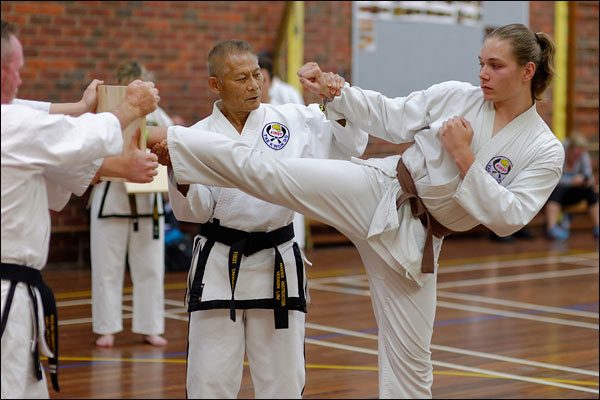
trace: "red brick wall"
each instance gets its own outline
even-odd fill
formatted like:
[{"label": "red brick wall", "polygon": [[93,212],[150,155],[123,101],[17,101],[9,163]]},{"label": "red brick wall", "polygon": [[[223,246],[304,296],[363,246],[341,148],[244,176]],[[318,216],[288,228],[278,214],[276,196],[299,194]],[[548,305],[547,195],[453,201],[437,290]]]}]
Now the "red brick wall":
[{"label": "red brick wall", "polygon": [[595,146],[595,170],[598,171],[599,98],[599,27],[598,23],[599,7],[599,1],[579,1],[572,4],[571,10],[575,15],[574,37],[575,57],[573,61],[574,73],[573,102],[572,107],[574,112],[572,131],[586,135]]},{"label": "red brick wall", "polygon": [[[161,96],[161,106],[171,115],[178,114],[189,124],[204,118],[210,111],[215,98],[206,87],[206,55],[216,41],[227,38],[241,38],[251,43],[256,51],[272,50],[283,14],[284,2],[259,2],[217,1],[205,2],[169,1],[141,2],[121,1],[29,2],[1,1],[2,18],[17,24],[20,30],[19,36],[24,46],[26,63],[22,75],[24,82],[19,94],[21,98],[44,99],[55,102],[78,100],[87,83],[94,78],[104,79],[108,84],[115,83],[113,72],[120,61],[137,58],[154,72]],[[331,2],[305,1],[305,60],[317,61],[324,69],[338,72],[351,81],[351,38],[352,8],[349,1]],[[576,2],[577,26],[577,61],[576,104],[574,122],[576,128],[593,137],[598,136],[598,2]],[[49,261],[76,261],[78,256],[89,260],[88,233],[57,233],[89,225],[89,217],[82,199],[74,197],[63,212],[53,214],[53,232]],[[532,28],[553,34],[554,2],[530,2],[530,21]],[[400,147],[372,140],[366,155],[395,153]],[[547,92],[547,101],[540,104],[541,115],[551,124],[551,93]]]}]

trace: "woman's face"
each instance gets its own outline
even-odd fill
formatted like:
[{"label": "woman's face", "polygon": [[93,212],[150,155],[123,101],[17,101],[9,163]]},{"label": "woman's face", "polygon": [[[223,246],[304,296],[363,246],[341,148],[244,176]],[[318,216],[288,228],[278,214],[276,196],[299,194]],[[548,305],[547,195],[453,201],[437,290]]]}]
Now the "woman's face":
[{"label": "woman's face", "polygon": [[511,47],[508,41],[497,39],[499,38],[489,38],[484,43],[481,49],[479,58],[480,64],[480,71],[479,75],[481,88],[485,99],[495,103],[514,100],[520,96],[526,95],[530,95],[530,87],[531,77],[527,78],[528,74],[526,70],[526,66],[520,66],[512,54]]}]

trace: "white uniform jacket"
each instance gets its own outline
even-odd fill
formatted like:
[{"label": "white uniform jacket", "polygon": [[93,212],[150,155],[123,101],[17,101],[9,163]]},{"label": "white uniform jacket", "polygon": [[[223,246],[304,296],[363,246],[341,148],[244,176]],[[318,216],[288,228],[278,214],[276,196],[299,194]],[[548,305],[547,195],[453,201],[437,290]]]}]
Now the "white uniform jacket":
[{"label": "white uniform jacket", "polygon": [[[327,105],[328,118],[335,119],[342,117],[375,136],[394,143],[416,142],[402,155],[406,167],[410,171],[420,196],[430,213],[443,225],[455,231],[465,231],[482,224],[501,236],[510,235],[530,222],[543,206],[562,175],[564,152],[561,144],[538,114],[535,105],[517,117],[492,137],[495,112],[493,104],[484,100],[481,89],[468,83],[452,81],[439,84],[400,98],[388,98],[376,92],[345,85],[341,94]],[[395,179],[374,215],[368,236],[369,243],[386,261],[391,267],[399,271],[406,270],[407,275],[421,283],[421,261],[425,239],[425,229],[419,220],[412,217],[407,201],[397,213],[394,203],[402,190]],[[443,122],[454,116],[462,116],[469,121],[474,131],[471,147],[477,157],[463,180],[452,158],[439,141],[438,132]],[[353,160],[358,163],[374,166],[390,176],[395,176],[399,155],[383,159]],[[434,237],[434,245],[436,265],[442,241]]]},{"label": "white uniform jacket", "polygon": [[[368,135],[350,123],[343,127],[337,122],[329,122],[317,104],[306,106],[295,104],[280,105],[262,104],[258,109],[251,112],[240,135],[226,118],[215,103],[212,114],[190,128],[221,133],[231,139],[243,142],[255,149],[266,152],[279,158],[348,158],[361,155],[366,147]],[[204,223],[217,218],[222,226],[248,232],[270,232],[290,224],[293,219],[294,211],[251,197],[238,189],[214,187],[194,184],[190,186],[186,197],[179,193],[170,178],[169,187],[169,197],[175,216],[182,221]],[[235,290],[236,308],[272,308],[265,304],[272,303],[273,293],[274,252],[272,248],[263,250],[242,259]],[[228,259],[230,247],[217,242],[206,260],[200,308],[228,308],[232,293],[228,276]],[[291,309],[305,309],[304,290],[306,279],[301,255],[292,240],[278,246],[285,265],[290,303],[295,304],[299,296],[302,304],[295,308],[290,305]],[[202,236],[195,247],[195,255],[188,280],[194,277],[199,250],[206,241]]]},{"label": "white uniform jacket", "polygon": [[293,86],[283,81],[277,77],[273,77],[271,85],[269,90],[270,104],[276,105],[287,104],[287,103],[304,104],[304,100],[302,96],[298,90]]},{"label": "white uniform jacket", "polygon": [[[83,195],[101,164],[103,157],[120,154],[123,145],[120,123],[112,113],[85,114],[77,118],[61,115],[48,115],[50,103],[32,102],[30,108],[28,102],[20,101],[13,104],[1,104],[1,263],[17,264],[41,270],[47,262],[50,234],[50,221],[49,208],[58,211],[64,207],[72,194]],[[50,357],[51,353],[42,339],[42,353]],[[42,317],[38,321],[38,332],[44,332],[44,323]],[[19,310],[11,318],[11,323],[18,321]],[[39,303],[39,315],[44,315]]]}]

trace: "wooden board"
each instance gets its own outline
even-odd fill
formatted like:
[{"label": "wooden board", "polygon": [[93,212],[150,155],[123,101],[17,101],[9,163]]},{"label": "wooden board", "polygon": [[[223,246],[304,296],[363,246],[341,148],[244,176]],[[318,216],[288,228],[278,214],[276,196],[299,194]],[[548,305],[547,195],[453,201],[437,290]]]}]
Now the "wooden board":
[{"label": "wooden board", "polygon": [[157,170],[159,174],[155,176],[153,181],[149,183],[144,184],[125,182],[125,186],[127,193],[141,193],[168,192],[168,182],[167,167],[160,165]]},{"label": "wooden board", "polygon": [[[125,98],[126,86],[106,85],[99,85],[97,90],[98,100],[97,113],[110,111],[117,107],[123,100]],[[123,147],[124,151],[128,148],[131,142],[131,138],[138,127],[145,133],[146,121],[145,117],[135,120],[123,130]],[[140,135],[139,145],[143,150],[146,146],[146,139],[144,134]],[[101,180],[118,181],[124,182],[125,178],[107,177],[102,177]]]},{"label": "wooden board", "polygon": [[[159,166],[158,170],[158,174],[151,183],[143,184],[126,182],[124,178],[110,177],[102,177],[102,180],[117,181],[124,182],[127,193],[143,193],[168,192],[167,169],[163,166]],[[104,112],[112,110],[125,98],[126,86],[108,85],[98,85],[98,103],[97,112]],[[146,117],[137,119],[129,125],[123,131],[123,137],[124,149],[127,149],[131,142],[131,139],[137,128],[142,130],[139,141],[139,146],[142,150],[146,148]]]}]

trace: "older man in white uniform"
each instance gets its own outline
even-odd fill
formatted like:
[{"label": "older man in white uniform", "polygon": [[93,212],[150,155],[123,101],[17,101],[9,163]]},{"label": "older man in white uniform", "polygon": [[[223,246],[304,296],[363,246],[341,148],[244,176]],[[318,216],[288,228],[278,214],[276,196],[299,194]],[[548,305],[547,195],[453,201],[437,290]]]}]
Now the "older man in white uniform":
[{"label": "older man in white uniform", "polygon": [[[21,83],[19,71],[23,64],[23,52],[13,25],[2,21],[1,184],[1,265],[0,269],[2,309],[1,398],[48,398],[48,392],[43,370],[40,363],[40,353],[48,357],[53,386],[57,391],[58,337],[55,301],[51,290],[44,284],[40,272],[47,260],[50,231],[50,218],[48,209],[59,210],[67,203],[72,192],[81,196],[96,175],[103,162],[102,157],[120,154],[122,150],[122,128],[137,118],[153,110],[156,106],[158,98],[156,90],[148,83],[137,82],[128,89],[126,100],[113,112],[95,115],[88,113],[76,118],[60,115],[49,115],[50,103],[29,103],[33,108],[20,104],[11,104]],[[98,81],[94,81],[91,86],[95,89]]]},{"label": "older man in white uniform", "polygon": [[[179,220],[202,223],[200,234],[196,239],[194,254],[188,285],[188,306],[190,313],[187,379],[187,393],[190,398],[235,398],[240,389],[245,351],[248,356],[256,398],[301,398],[305,382],[304,335],[306,304],[306,275],[302,254],[294,240],[293,211],[257,199],[238,190],[193,184],[181,192],[170,182],[169,197],[175,215]],[[345,127],[327,120],[317,104],[309,106],[293,104],[277,106],[260,103],[262,77],[256,57],[247,43],[240,41],[225,41],[216,45],[209,55],[209,85],[221,99],[215,103],[211,115],[192,128],[216,132],[225,137],[264,152],[275,158],[310,157],[315,158],[359,156],[365,150],[368,135],[348,123]],[[234,254],[239,251],[245,255],[238,258]]]},{"label": "older man in white uniform", "polygon": [[[168,129],[168,158],[164,151],[164,129],[149,141],[162,163],[172,163],[173,175],[179,184],[196,182],[223,187],[236,187],[258,198],[292,209],[336,227],[356,244],[368,274],[373,306],[379,329],[379,396],[383,398],[412,398],[431,397],[432,370],[430,348],[435,312],[436,267],[443,236],[450,230],[465,231],[481,223],[500,235],[508,235],[522,228],[540,211],[561,176],[564,153],[561,145],[536,111],[535,102],[549,83],[552,74],[548,73],[553,49],[549,36],[540,33],[534,34],[522,25],[510,25],[493,32],[485,42],[480,55],[482,88],[459,82],[446,82],[401,98],[390,99],[376,92],[345,85],[327,106],[328,118],[336,120],[342,117],[379,137],[394,142],[415,142],[402,156],[348,162],[332,160],[278,159],[238,141],[229,140],[221,135],[178,127]],[[299,72],[308,89],[314,91],[312,82],[316,82],[321,96],[330,97],[327,87],[320,83],[320,68],[311,62]],[[511,47],[525,44],[535,53],[517,61]]]}]

